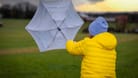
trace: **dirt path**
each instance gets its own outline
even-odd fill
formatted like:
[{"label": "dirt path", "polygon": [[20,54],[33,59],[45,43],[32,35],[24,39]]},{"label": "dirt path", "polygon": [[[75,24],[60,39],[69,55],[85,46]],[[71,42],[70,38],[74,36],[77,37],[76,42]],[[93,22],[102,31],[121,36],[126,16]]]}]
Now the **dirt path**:
[{"label": "dirt path", "polygon": [[[14,54],[28,53],[32,53],[39,52],[38,48],[30,47],[26,47],[28,48],[20,48],[6,49],[0,50],[0,55]],[[122,43],[135,40],[138,40],[138,37],[136,36],[132,38],[123,37],[125,38],[120,38],[118,39],[118,43]]]},{"label": "dirt path", "polygon": [[13,54],[28,53],[31,53],[38,52],[38,50],[39,49],[30,47],[28,48],[22,48],[18,49],[20,48],[15,49],[17,48],[11,49],[6,49],[0,50],[0,55]]}]

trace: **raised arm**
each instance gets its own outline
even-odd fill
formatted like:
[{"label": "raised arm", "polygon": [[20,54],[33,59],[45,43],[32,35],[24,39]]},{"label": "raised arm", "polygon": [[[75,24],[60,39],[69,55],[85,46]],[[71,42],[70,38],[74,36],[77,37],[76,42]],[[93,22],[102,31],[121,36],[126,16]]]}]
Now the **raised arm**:
[{"label": "raised arm", "polygon": [[73,40],[68,40],[66,44],[66,48],[69,53],[73,55],[83,55],[83,45],[82,47],[83,43],[83,40],[78,42],[74,42]]}]

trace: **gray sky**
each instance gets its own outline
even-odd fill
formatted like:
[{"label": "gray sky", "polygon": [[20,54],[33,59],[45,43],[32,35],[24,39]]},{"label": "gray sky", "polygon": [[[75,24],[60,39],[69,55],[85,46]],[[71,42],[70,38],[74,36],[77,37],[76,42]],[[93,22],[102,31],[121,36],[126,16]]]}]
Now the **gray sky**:
[{"label": "gray sky", "polygon": [[[39,2],[39,0],[0,0],[0,4],[8,4],[6,3],[11,4],[12,4],[12,5],[19,2],[24,1],[28,1],[32,3],[33,4],[37,5]],[[102,0],[72,0],[74,5],[79,5],[80,4],[87,3],[91,2],[94,3],[98,1],[104,1]]]},{"label": "gray sky", "polygon": [[38,4],[39,0],[0,0],[0,3],[3,4],[12,4],[12,5],[19,2],[24,1],[28,1],[32,3],[33,4]]}]

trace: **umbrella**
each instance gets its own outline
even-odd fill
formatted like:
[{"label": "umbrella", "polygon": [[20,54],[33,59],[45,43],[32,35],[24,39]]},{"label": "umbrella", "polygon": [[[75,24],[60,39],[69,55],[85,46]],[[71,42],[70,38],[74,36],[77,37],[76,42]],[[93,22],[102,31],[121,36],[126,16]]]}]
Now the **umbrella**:
[{"label": "umbrella", "polygon": [[40,0],[40,2],[36,12],[34,16],[30,22],[26,27],[26,29],[31,35],[37,44],[39,48],[40,52],[42,52],[55,49],[65,49],[65,45],[67,40],[73,40],[78,31],[79,30],[83,23],[82,19],[79,16],[74,9],[71,0]]}]

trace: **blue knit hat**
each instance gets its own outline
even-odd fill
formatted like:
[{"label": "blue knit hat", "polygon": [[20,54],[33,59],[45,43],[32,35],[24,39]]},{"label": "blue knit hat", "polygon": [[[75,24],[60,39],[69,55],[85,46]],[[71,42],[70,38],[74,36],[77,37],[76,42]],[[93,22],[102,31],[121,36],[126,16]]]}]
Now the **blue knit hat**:
[{"label": "blue knit hat", "polygon": [[97,19],[95,20],[90,24],[88,29],[90,34],[90,35],[94,36],[98,34],[103,32],[107,32],[108,28],[108,24],[106,20],[102,17],[97,17],[99,18],[95,18]]}]

